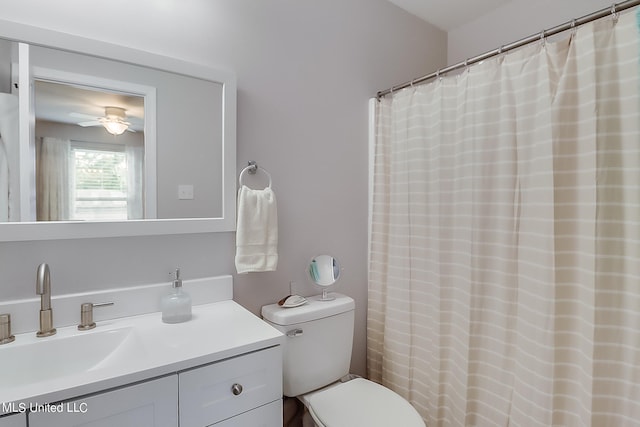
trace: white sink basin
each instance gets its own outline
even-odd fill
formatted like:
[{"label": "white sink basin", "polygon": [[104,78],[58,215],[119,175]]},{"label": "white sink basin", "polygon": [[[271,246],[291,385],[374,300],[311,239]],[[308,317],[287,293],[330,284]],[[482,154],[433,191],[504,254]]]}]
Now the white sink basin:
[{"label": "white sink basin", "polygon": [[88,331],[75,333],[63,330],[63,334],[45,338],[34,338],[23,343],[15,342],[0,349],[0,366],[5,366],[2,376],[2,387],[14,387],[47,381],[58,378],[84,374],[89,371],[106,368],[121,362],[124,358],[133,357],[144,357],[144,350],[135,344],[133,329],[129,326],[117,329]]},{"label": "white sink basin", "polygon": [[[193,306],[193,320],[178,324],[166,324],[161,321],[161,313],[157,312],[108,320],[100,321],[95,329],[88,331],[78,331],[75,325],[59,327],[56,335],[37,339],[35,331],[17,334],[14,342],[0,346],[0,402],[29,403],[57,402],[181,371],[281,343],[283,338],[282,334],[231,300]],[[0,415],[11,410],[11,405],[0,405]]]}]

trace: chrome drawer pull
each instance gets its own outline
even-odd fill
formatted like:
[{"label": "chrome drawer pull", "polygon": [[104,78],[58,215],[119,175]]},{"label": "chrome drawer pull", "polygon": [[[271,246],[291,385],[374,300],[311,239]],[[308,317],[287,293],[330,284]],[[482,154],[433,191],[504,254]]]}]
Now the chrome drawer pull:
[{"label": "chrome drawer pull", "polygon": [[243,389],[242,385],[236,383],[232,385],[231,390],[233,394],[234,395],[238,396],[239,395],[242,393]]}]

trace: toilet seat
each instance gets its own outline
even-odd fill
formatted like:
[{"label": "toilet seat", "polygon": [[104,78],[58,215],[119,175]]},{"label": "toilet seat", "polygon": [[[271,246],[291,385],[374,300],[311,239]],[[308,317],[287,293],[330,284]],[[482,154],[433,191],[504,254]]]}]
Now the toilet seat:
[{"label": "toilet seat", "polygon": [[321,427],[351,427],[356,426],[379,427],[399,426],[408,427],[425,427],[424,422],[413,406],[395,392],[374,382],[361,378],[357,378],[350,381],[343,383],[301,396],[315,422]]}]

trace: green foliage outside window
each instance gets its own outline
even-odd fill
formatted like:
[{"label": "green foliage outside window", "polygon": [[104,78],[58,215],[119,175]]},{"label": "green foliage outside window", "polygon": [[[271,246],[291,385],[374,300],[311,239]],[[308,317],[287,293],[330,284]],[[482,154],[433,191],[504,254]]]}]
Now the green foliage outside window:
[{"label": "green foliage outside window", "polygon": [[126,191],[126,158],[125,153],[119,152],[114,152],[90,150],[75,150],[75,179],[76,189],[83,190],[101,189],[106,190]]}]

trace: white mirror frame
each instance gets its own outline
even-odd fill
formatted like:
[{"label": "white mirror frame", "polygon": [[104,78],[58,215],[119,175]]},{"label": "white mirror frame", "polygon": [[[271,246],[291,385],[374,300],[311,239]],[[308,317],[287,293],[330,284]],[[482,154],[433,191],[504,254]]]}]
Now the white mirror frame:
[{"label": "white mirror frame", "polygon": [[[236,128],[237,88],[235,74],[227,70],[215,69],[199,64],[190,63],[173,58],[86,38],[5,20],[0,20],[0,37],[8,40],[89,55],[157,69],[216,82],[223,84],[223,172],[223,184],[222,217],[218,218],[159,219],[97,222],[53,222],[0,223],[0,242],[63,239],[111,237],[220,232],[234,231],[236,224],[235,176],[236,172]],[[25,132],[21,126],[21,135]]]}]

